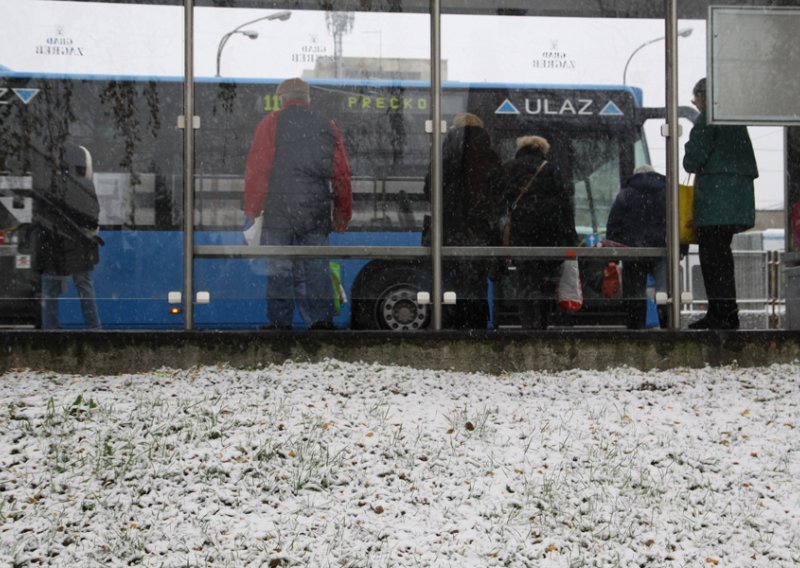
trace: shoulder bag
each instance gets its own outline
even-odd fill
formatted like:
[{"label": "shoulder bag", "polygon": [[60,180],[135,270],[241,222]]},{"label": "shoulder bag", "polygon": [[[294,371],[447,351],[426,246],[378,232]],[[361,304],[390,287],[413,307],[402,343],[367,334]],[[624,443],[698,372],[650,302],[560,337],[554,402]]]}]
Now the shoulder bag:
[{"label": "shoulder bag", "polygon": [[690,173],[686,183],[679,184],[679,244],[686,245],[699,243],[694,223],[694,179]]},{"label": "shoulder bag", "polygon": [[545,159],[539,166],[526,184],[522,189],[510,207],[507,213],[502,220],[502,246],[509,246],[512,226],[512,213],[516,208],[520,200],[528,191],[539,174],[547,163]]}]

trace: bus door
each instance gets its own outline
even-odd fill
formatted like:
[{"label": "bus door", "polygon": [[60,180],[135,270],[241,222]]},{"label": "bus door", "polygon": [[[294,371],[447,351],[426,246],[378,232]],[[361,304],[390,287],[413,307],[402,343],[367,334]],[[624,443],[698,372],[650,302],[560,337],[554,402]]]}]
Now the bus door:
[{"label": "bus door", "polygon": [[[548,161],[558,170],[561,181],[566,185],[573,199],[575,228],[578,236],[577,246],[582,249],[599,245],[604,237],[609,212],[623,181],[632,173],[637,159],[637,150],[643,143],[641,125],[637,123],[633,99],[623,89],[553,88],[544,87],[508,89],[490,125],[493,142],[506,164],[514,159],[518,152],[517,138],[527,136],[539,136],[549,141]],[[583,284],[584,306],[578,313],[568,313],[555,309],[549,314],[548,325],[624,325],[624,307],[618,298],[607,297],[602,290],[603,275],[609,260],[588,258],[584,251],[579,262]],[[520,324],[514,307],[520,305],[515,279],[518,273],[512,270],[510,275],[497,283],[496,320],[499,327],[515,327]],[[605,109],[615,109],[613,114]]]}]

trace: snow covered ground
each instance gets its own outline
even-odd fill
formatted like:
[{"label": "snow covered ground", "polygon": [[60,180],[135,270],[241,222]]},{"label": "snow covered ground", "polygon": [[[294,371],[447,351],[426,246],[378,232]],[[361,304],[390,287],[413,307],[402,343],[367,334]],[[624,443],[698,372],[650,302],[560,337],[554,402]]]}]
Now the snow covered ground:
[{"label": "snow covered ground", "polygon": [[645,372],[624,368],[602,372],[521,373],[492,376],[329,361],[318,364],[288,364],[255,370],[237,370],[224,366],[117,376],[74,376],[26,370],[7,372],[0,379],[0,565],[7,566],[435,566],[794,566],[800,564],[800,392],[796,386],[800,365]]}]

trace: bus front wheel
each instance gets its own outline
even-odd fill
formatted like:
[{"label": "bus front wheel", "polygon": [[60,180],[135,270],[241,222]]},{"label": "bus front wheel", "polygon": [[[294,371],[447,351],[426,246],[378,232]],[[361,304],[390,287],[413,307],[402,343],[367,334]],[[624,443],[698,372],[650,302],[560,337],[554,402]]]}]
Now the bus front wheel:
[{"label": "bus front wheel", "polygon": [[376,305],[376,319],[381,329],[389,329],[395,331],[415,331],[427,327],[430,319],[430,306],[417,303],[417,295],[419,291],[415,286],[407,284],[399,284],[386,290],[380,295]]},{"label": "bus front wheel", "polygon": [[417,300],[417,292],[428,289],[423,284],[419,272],[414,270],[390,270],[376,274],[366,287],[367,292],[353,302],[352,324],[354,329],[380,329],[401,332],[417,331],[429,327],[433,307],[429,304],[420,304]]}]

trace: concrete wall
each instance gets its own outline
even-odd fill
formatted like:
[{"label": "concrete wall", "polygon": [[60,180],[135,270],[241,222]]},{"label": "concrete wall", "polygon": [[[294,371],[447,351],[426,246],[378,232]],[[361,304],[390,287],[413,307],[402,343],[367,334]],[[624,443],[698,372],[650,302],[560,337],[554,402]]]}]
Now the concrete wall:
[{"label": "concrete wall", "polygon": [[332,359],[402,365],[418,368],[490,372],[537,370],[591,369],[627,366],[645,370],[726,365],[757,366],[800,360],[800,332],[774,331],[707,332],[684,332],[572,331],[566,332],[482,332],[467,334],[448,332],[408,334],[361,332],[139,332],[78,332],[0,331],[0,372],[13,368],[30,368],[72,373],[113,373],[146,371],[162,367],[183,368],[224,363],[243,368],[252,368],[288,360],[313,362]]}]

